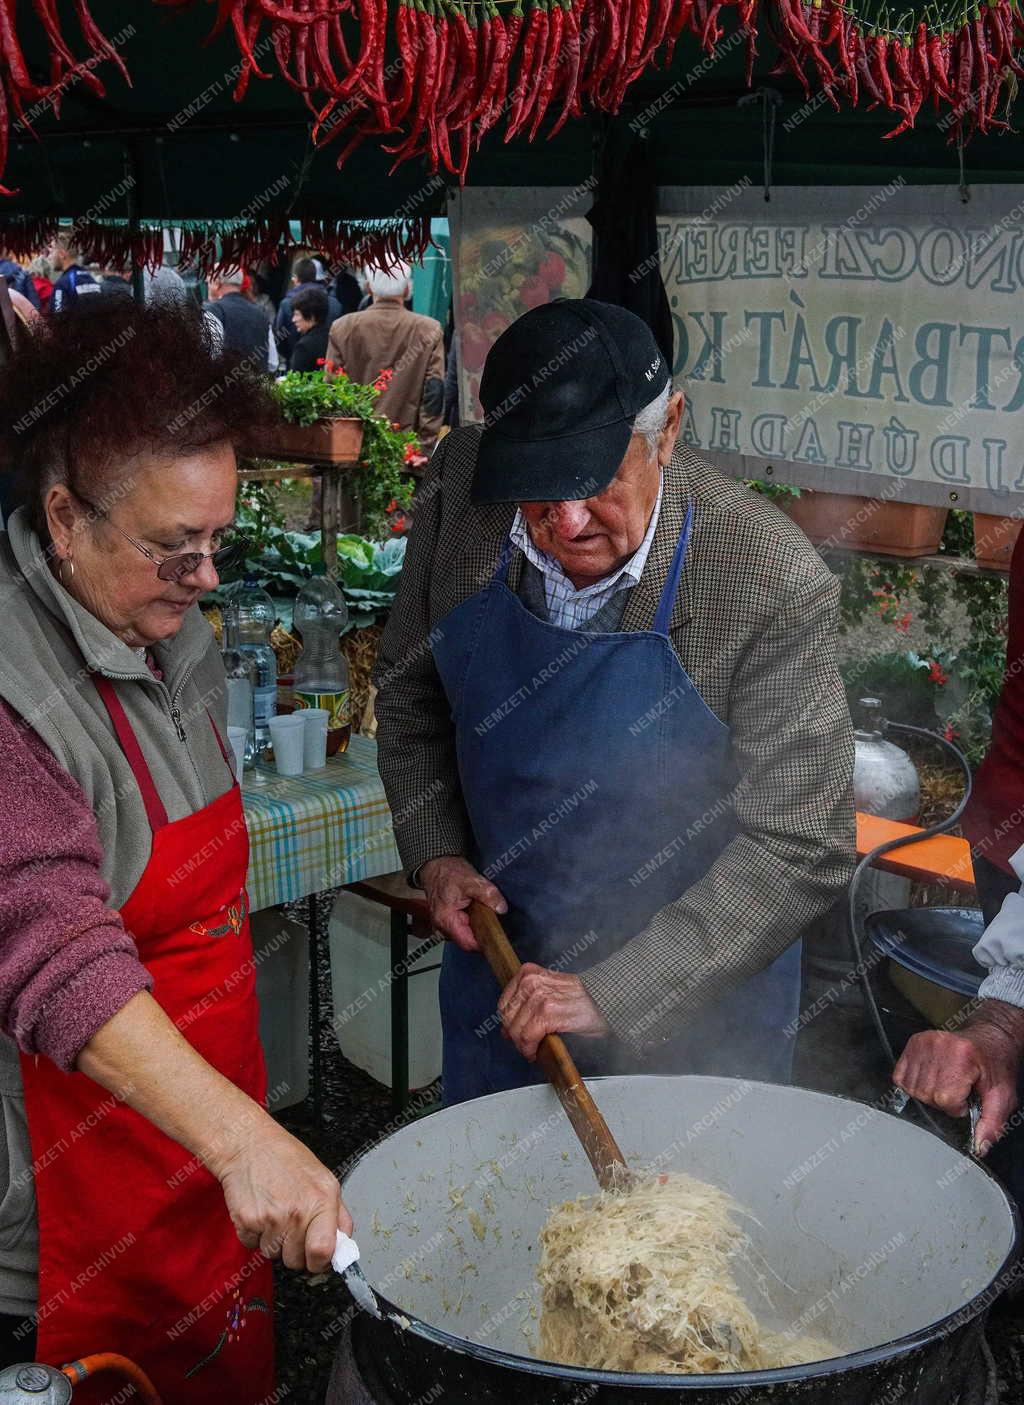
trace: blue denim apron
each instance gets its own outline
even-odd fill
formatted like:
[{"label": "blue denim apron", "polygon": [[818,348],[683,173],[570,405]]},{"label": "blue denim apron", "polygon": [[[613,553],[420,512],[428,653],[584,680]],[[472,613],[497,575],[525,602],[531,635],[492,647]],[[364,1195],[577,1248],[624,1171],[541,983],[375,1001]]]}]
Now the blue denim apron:
[{"label": "blue denim apron", "polygon": [[[654,914],[702,878],[737,831],[731,795],[738,779],[726,727],[706,706],[679,660],[667,634],[691,530],[691,503],[650,631],[591,633],[556,626],[533,615],[508,587],[509,543],[490,583],[444,616],[432,652],[452,711],[461,786],[476,845],[468,859],[498,887],[510,905],[504,922],[520,959],[574,973],[595,965],[644,929]],[[795,942],[774,963],[694,1018],[642,1062],[645,1071],[718,1073],[788,1082],[794,1039],[782,1031],[799,1014],[800,942]],[[443,1093],[446,1104],[539,1081],[540,1075],[501,1034],[496,1008],[499,990],[484,957],[448,944],[444,952],[439,988],[443,1034]],[[584,1073],[624,1072],[642,1067],[618,1041],[576,1038],[568,1042]],[[640,1022],[658,1023],[657,1009]]]}]

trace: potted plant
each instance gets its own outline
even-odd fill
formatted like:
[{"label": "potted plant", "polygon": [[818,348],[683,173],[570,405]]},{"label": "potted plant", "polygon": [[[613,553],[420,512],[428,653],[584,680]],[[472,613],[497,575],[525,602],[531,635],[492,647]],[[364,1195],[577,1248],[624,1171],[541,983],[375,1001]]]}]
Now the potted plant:
[{"label": "potted plant", "polygon": [[780,506],[814,544],[843,549],[858,549],[880,554],[907,557],[930,555],[938,551],[948,509],[904,502],[811,490],[803,490],[798,498],[785,501]]},{"label": "potted plant", "polygon": [[949,509],[918,504],[792,487],[758,480],[750,482],[750,486],[774,499],[776,503],[801,529],[813,544],[843,549],[858,549],[879,554],[912,557],[934,554],[938,551]]},{"label": "potted plant", "polygon": [[281,412],[281,423],[272,430],[270,439],[261,449],[264,456],[289,461],[358,462],[364,435],[364,417],[353,408],[352,384],[346,376],[328,380],[319,372],[290,372],[274,383],[273,392]]},{"label": "potted plant", "polygon": [[327,380],[321,372],[288,372],[271,387],[282,413],[282,424],[273,432],[273,442],[261,447],[265,456],[291,461],[351,463],[357,468],[351,484],[361,506],[363,529],[372,535],[386,534],[389,529],[389,513],[407,507],[412,496],[413,481],[409,469],[423,462],[414,433],[400,429],[377,411],[376,402],[393,374],[385,369],[373,384],[354,382],[339,368]]},{"label": "potted plant", "polygon": [[973,513],[974,535],[974,557],[979,564],[996,569],[1009,570],[1011,558],[1024,521],[1024,517],[1016,513],[1006,515]]}]

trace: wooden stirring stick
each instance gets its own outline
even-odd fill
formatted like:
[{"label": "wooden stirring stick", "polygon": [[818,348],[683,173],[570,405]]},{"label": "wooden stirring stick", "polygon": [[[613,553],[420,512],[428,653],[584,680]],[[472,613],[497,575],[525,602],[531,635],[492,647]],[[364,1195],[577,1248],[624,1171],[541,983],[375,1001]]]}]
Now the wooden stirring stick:
[{"label": "wooden stirring stick", "polygon": [[[537,1060],[555,1091],[603,1189],[621,1189],[630,1179],[625,1159],[603,1117],[587,1088],[562,1038],[556,1034],[549,1034],[539,1043]],[[490,907],[474,900],[469,906],[469,919],[476,938],[502,990],[521,969],[521,962],[513,949],[498,917]]]}]

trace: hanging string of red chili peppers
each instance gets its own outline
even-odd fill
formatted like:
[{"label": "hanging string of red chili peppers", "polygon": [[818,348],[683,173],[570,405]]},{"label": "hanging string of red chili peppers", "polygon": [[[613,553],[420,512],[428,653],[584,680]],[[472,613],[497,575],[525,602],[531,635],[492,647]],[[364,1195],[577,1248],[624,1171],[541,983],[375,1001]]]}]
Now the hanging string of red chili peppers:
[{"label": "hanging string of red chili peppers", "polygon": [[[861,7],[872,0],[759,0],[729,0],[218,0],[214,34],[231,27],[243,59],[234,97],[243,98],[252,77],[268,78],[272,62],[315,113],[314,137],[321,147],[340,140],[339,167],[361,142],[376,137],[395,164],[425,154],[432,174],[442,169],[464,181],[470,160],[486,133],[503,123],[505,142],[521,134],[534,141],[546,120],[548,138],[586,110],[618,112],[632,83],[652,64],[667,69],[679,36],[688,31],[709,54],[717,51],[725,33],[719,19],[734,10],[738,27],[725,43],[745,42],[748,85],[760,37],[767,31],[778,50],[776,73],[793,73],[808,95],[820,89],[838,109],[841,101],[886,109],[898,117],[887,138],[911,128],[925,103],[944,110],[939,124],[955,141],[1008,126],[1006,112],[1024,73],[1018,54],[1024,42],[1023,0],[975,0],[953,21],[929,9],[925,18],[866,13]],[[56,0],[31,0],[49,45],[50,71],[46,84],[32,80],[15,29],[16,0],[0,0],[0,176],[5,165],[12,113],[25,131],[46,107],[56,108],[70,82],[81,81],[103,96],[95,65],[110,59],[128,79],[122,58],[94,23],[85,0],[72,0],[88,58],[76,60],[61,29]],[[194,0],[154,0],[177,7]]]},{"label": "hanging string of red chili peppers", "polygon": [[999,114],[1015,97],[1024,70],[1016,56],[1024,41],[1024,18],[1011,0],[985,0],[956,21],[899,19],[892,23],[885,11],[872,21],[861,17],[843,0],[774,0],[770,13],[780,58],[772,73],[793,72],[809,97],[814,85],[820,87],[838,110],[843,95],[854,105],[865,100],[868,108],[881,107],[899,115],[899,123],[884,136],[892,138],[913,126],[920,109],[930,100],[935,110],[945,109],[938,125],[950,133],[950,141],[967,141],[974,133],[1009,128],[1008,118]]},{"label": "hanging string of red chili peppers", "polygon": [[[273,218],[234,227],[227,223],[188,223],[179,232],[179,263],[207,276],[219,269],[251,268],[283,251],[286,256],[298,248],[315,248],[334,264],[394,266],[398,261],[421,262],[431,242],[429,215],[353,224],[321,219],[300,220],[300,237],[294,240],[287,219]],[[72,226],[76,245],[86,257],[111,266],[157,268],[164,260],[164,229],[156,224],[134,229],[125,224],[77,221]],[[16,259],[31,256],[55,238],[60,226],[55,217],[0,219],[0,242]]]},{"label": "hanging string of red chili peppers", "polygon": [[[616,112],[629,86],[661,51],[666,64],[683,29],[688,27],[710,48],[722,33],[708,16],[708,0],[524,0],[492,0],[398,0],[389,7],[387,0],[219,0],[215,33],[231,24],[243,58],[235,98],[243,97],[252,76],[267,77],[262,55],[270,48],[281,72],[315,113],[314,137],[321,146],[345,136],[338,165],[368,136],[384,137],[383,148],[395,156],[394,166],[425,153],[432,173],[442,168],[464,181],[472,150],[478,149],[484,135],[504,119],[506,141],[521,133],[534,140],[546,116],[552,117],[548,138],[585,108]],[[358,25],[359,45],[349,48],[341,18]],[[755,0],[738,0],[740,13],[751,15]],[[393,59],[386,59],[389,23],[393,30]],[[710,10],[717,15],[723,0],[711,0]],[[191,0],[158,0],[178,5]],[[270,43],[260,33],[266,24]]]},{"label": "hanging string of red chili peppers", "polygon": [[[154,268],[163,261],[163,230],[157,226],[133,229],[123,222],[109,224],[78,219],[71,227],[75,244],[86,257],[102,264],[123,267],[133,265]],[[67,231],[67,223],[52,216],[15,216],[8,219],[0,217],[0,242],[16,260],[29,258],[53,241],[62,230]]]},{"label": "hanging string of red chili peppers", "polygon": [[209,273],[217,268],[253,267],[279,253],[287,256],[297,248],[314,248],[335,265],[361,266],[367,263],[389,268],[400,262],[420,263],[431,243],[430,215],[419,215],[357,224],[325,219],[304,218],[300,222],[300,236],[297,240],[292,237],[287,217],[273,217],[232,228],[220,226],[186,226],[182,233],[180,263]]},{"label": "hanging string of red chili peppers", "polygon": [[[395,159],[394,166],[422,153],[433,173],[441,168],[464,181],[471,155],[486,133],[503,121],[505,142],[521,133],[533,141],[548,117],[548,139],[586,108],[615,113],[635,79],[652,63],[666,68],[684,30],[712,54],[722,39],[721,15],[734,9],[750,82],[759,34],[755,0],[396,0],[301,0],[219,0],[215,32],[231,24],[242,52],[242,68],[236,96],[243,95],[252,76],[267,77],[263,55],[271,51],[281,72],[317,115],[313,135],[320,146],[341,139],[338,166],[366,139],[374,136]],[[953,141],[1008,125],[999,105],[1014,96],[1024,70],[1016,55],[1024,40],[1024,20],[1012,0],[984,0],[955,23],[903,17],[891,22],[886,11],[868,20],[844,0],[762,0],[763,19],[780,56],[772,73],[792,72],[808,94],[820,88],[837,108],[841,101],[888,109],[900,118],[887,138],[911,127],[925,101],[946,109],[941,124]]]},{"label": "hanging string of red chili peppers", "polygon": [[[0,177],[6,166],[12,126],[33,135],[33,121],[49,109],[58,114],[62,94],[74,82],[82,82],[99,97],[105,96],[105,87],[94,70],[102,60],[111,60],[130,84],[128,72],[116,48],[104,36],[92,18],[85,0],[75,0],[74,7],[82,39],[88,51],[84,60],[75,58],[63,31],[55,0],[32,0],[32,9],[43,30],[49,49],[49,73],[47,81],[39,83],[30,75],[16,27],[16,0],[0,0]],[[0,184],[0,195],[10,195],[18,193]]]}]

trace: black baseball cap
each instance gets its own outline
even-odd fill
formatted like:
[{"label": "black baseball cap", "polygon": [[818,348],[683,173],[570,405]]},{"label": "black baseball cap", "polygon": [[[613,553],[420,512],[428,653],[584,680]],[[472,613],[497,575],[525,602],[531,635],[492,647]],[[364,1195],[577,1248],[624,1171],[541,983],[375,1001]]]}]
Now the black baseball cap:
[{"label": "black baseball cap", "polygon": [[480,398],[485,414],[471,491],[473,503],[583,499],[599,493],[610,483],[623,461],[637,413],[658,396],[669,381],[669,367],[647,323],[625,308],[592,299],[566,299],[535,307],[509,326],[497,339],[486,358],[480,385]]}]

